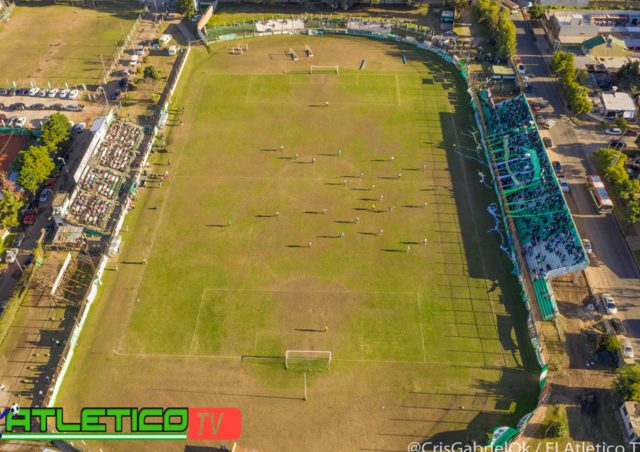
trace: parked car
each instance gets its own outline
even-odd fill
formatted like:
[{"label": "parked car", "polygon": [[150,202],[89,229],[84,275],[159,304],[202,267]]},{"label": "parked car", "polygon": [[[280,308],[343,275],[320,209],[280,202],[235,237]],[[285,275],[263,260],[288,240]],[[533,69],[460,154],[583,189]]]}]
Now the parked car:
[{"label": "parked car", "polygon": [[543,142],[546,148],[551,148],[553,145],[552,139],[549,137],[545,137],[547,136],[543,137]]},{"label": "parked car", "polygon": [[19,250],[16,248],[12,248],[8,250],[7,249],[5,256],[5,260],[4,258],[5,263],[10,264],[15,262],[17,258]]},{"label": "parked car", "polygon": [[64,110],[64,105],[59,103],[57,103],[50,106],[50,109],[60,111]]},{"label": "parked car", "polygon": [[608,293],[603,293],[601,297],[602,301],[602,305],[605,313],[611,315],[617,314],[618,311],[617,306],[612,296]]},{"label": "parked car", "polygon": [[623,141],[618,139],[614,139],[609,141],[608,146],[613,149],[621,150],[625,148],[626,147],[626,143]]},{"label": "parked car", "polygon": [[64,89],[59,92],[58,97],[62,99],[66,99],[68,96],[70,92],[70,90],[68,89]]},{"label": "parked car", "polygon": [[542,107],[541,106],[539,103],[535,102],[531,103],[531,109],[535,112],[536,112],[540,111]]},{"label": "parked car", "polygon": [[32,104],[30,107],[31,110],[43,110],[46,108],[45,104],[39,103],[35,103],[37,104]]},{"label": "parked car", "polygon": [[139,59],[138,55],[133,55],[130,60],[130,66],[134,66],[138,63]]},{"label": "parked car", "polygon": [[20,111],[25,110],[26,106],[25,104],[21,102],[17,102],[10,105],[9,105],[8,109],[11,111]]},{"label": "parked car", "polygon": [[554,120],[548,120],[544,122],[543,126],[544,128],[549,130],[553,128],[556,124],[556,121]]},{"label": "parked car", "polygon": [[111,100],[114,101],[119,99],[122,93],[122,91],[121,90],[117,90],[115,91],[114,91],[111,97]]},{"label": "parked car", "polygon": [[68,95],[68,99],[73,100],[74,100],[78,98],[80,94],[79,90],[75,89],[74,89],[70,91]]},{"label": "parked car", "polygon": [[28,209],[24,211],[22,220],[23,224],[27,225],[31,225],[35,223],[37,216],[37,212],[32,209]]},{"label": "parked car", "polygon": [[18,118],[17,116],[13,116],[9,118],[5,121],[7,127],[13,127],[15,122]]},{"label": "parked car", "polygon": [[23,117],[19,117],[14,123],[14,127],[21,128],[22,128],[26,125],[27,119],[26,117],[22,116]]},{"label": "parked car", "polygon": [[622,134],[622,130],[619,128],[609,128],[605,129],[605,134],[612,135],[620,135]]},{"label": "parked car", "polygon": [[561,191],[565,193],[569,193],[570,191],[570,187],[568,181],[565,177],[560,177],[558,178],[561,189]]},{"label": "parked car", "polygon": [[519,63],[517,65],[517,69],[519,73],[524,75],[526,73],[526,69],[524,65],[525,64]]},{"label": "parked car", "polygon": [[48,97],[50,98],[54,98],[58,95],[59,91],[59,89],[54,89],[56,88],[49,90]]},{"label": "parked car", "polygon": [[6,88],[1,88],[0,91],[0,95],[4,96],[8,96],[12,94],[10,94],[10,89]]},{"label": "parked car", "polygon": [[43,189],[38,199],[39,203],[46,203],[49,199],[52,193],[52,190],[48,188],[44,188],[46,189]]},{"label": "parked car", "polygon": [[622,335],[626,335],[626,328],[622,320],[618,318],[612,317],[609,321],[616,334]]},{"label": "parked car", "polygon": [[35,86],[27,91],[27,95],[31,96],[35,96],[41,90]]},{"label": "parked car", "polygon": [[7,123],[8,119],[6,115],[4,114],[0,114],[0,125],[7,127]]},{"label": "parked car", "polygon": [[23,233],[17,233],[14,238],[12,242],[12,248],[19,248],[22,244],[23,243],[25,238],[25,234]]},{"label": "parked car", "polygon": [[623,355],[625,358],[632,359],[634,358],[634,350],[630,340],[628,339],[623,339],[621,342],[621,347]]},{"label": "parked car", "polygon": [[70,104],[65,107],[65,110],[70,111],[83,111],[85,108],[85,106],[80,104]]},{"label": "parked car", "polygon": [[128,85],[128,79],[125,77],[123,77],[119,82],[119,86],[123,88],[126,88]]},{"label": "parked car", "polygon": [[47,97],[49,90],[47,89],[41,89],[37,94],[37,96],[42,97]]},{"label": "parked car", "polygon": [[86,127],[86,123],[85,122],[81,122],[73,127],[73,131],[77,133],[82,133],[85,129]]},{"label": "parked car", "polygon": [[582,244],[587,254],[591,254],[593,253],[593,249],[590,240],[586,239],[582,239]]},{"label": "parked car", "polygon": [[543,123],[547,120],[546,119],[542,114],[538,114],[537,116],[536,114],[536,122],[539,124],[545,124]]},{"label": "parked car", "polygon": [[561,163],[558,161],[553,161],[553,168],[557,175],[559,175],[563,174],[563,169]]}]

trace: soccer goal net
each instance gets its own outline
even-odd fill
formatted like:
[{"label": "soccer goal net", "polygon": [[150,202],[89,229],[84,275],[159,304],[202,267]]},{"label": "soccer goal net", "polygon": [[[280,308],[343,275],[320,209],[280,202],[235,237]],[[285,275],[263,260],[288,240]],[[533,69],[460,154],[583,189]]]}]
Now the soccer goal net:
[{"label": "soccer goal net", "polygon": [[339,67],[338,65],[332,66],[310,65],[309,69],[310,73],[310,74],[323,73],[335,73],[337,76],[339,73]]},{"label": "soccer goal net", "polygon": [[285,356],[285,366],[287,370],[306,372],[330,370],[332,355],[331,351],[298,350],[287,350]]}]

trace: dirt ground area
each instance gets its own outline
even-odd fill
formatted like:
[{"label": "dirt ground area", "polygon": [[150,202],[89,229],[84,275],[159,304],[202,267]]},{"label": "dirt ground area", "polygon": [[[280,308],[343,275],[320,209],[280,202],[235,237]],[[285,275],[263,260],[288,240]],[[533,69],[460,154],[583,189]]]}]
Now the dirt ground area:
[{"label": "dirt ground area", "polygon": [[[526,429],[522,441],[535,444],[541,442],[557,441],[562,444],[581,442],[595,445],[604,441],[610,444],[622,444],[622,432],[616,414],[618,408],[616,398],[610,390],[614,379],[614,369],[598,364],[595,355],[595,338],[598,334],[593,325],[601,318],[588,307],[593,302],[583,272],[575,285],[572,276],[560,278],[553,281],[553,288],[561,315],[553,322],[539,322],[540,334],[545,345],[548,359],[550,392],[547,405],[542,407]],[[564,438],[545,438],[545,432],[551,419],[555,417],[549,410],[550,406],[566,414],[568,433]]]},{"label": "dirt ground area", "polygon": [[30,137],[29,135],[0,135],[0,170],[6,172],[7,172],[17,157],[19,152],[24,148]]}]

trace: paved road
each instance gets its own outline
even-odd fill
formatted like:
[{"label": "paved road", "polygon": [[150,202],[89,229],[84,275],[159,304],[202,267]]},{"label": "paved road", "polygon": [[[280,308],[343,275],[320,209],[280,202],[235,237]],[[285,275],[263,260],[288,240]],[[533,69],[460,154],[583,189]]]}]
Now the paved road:
[{"label": "paved road", "polygon": [[640,351],[640,276],[632,256],[616,223],[612,216],[597,215],[584,182],[587,174],[594,174],[594,169],[589,157],[593,151],[605,146],[609,139],[602,133],[585,127],[576,126],[566,115],[567,112],[558,93],[558,86],[553,82],[545,61],[551,60],[546,40],[541,30],[537,30],[535,37],[529,26],[520,14],[514,20],[517,30],[517,51],[526,67],[527,73],[534,76],[531,82],[533,93],[527,96],[536,100],[543,100],[550,105],[542,111],[545,116],[555,119],[557,123],[553,129],[541,132],[552,138],[554,145],[549,151],[550,159],[560,161],[571,187],[571,193],[567,199],[582,237],[591,239],[595,254],[591,258],[591,264],[585,272],[594,293],[609,291],[614,297],[619,307],[619,316],[624,319],[630,337],[635,338],[636,350]]}]

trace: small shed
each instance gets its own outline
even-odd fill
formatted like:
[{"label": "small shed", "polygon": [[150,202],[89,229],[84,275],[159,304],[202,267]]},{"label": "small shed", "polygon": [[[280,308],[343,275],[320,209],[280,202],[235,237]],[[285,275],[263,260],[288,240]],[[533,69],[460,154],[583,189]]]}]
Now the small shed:
[{"label": "small shed", "polygon": [[491,65],[491,71],[492,79],[497,80],[515,80],[516,76],[514,69],[508,66],[496,65]]}]

